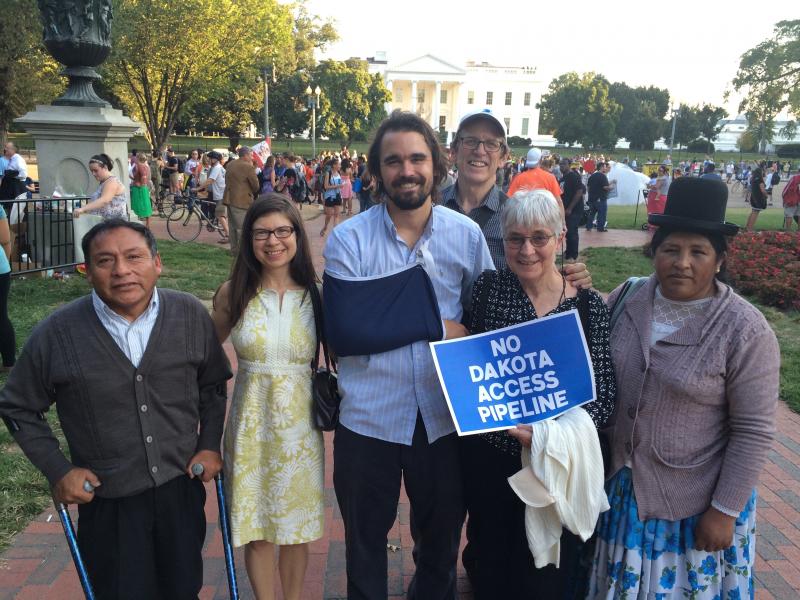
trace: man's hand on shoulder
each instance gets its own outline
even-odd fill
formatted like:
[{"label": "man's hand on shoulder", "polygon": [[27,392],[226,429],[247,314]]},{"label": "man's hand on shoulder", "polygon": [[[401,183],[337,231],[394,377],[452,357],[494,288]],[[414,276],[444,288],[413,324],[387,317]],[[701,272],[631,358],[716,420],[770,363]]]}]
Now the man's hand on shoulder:
[{"label": "man's hand on shoulder", "polygon": [[[186,471],[190,478],[198,477],[204,482],[210,482],[222,469],[223,464],[220,453],[209,450],[201,450],[194,455],[187,466]],[[192,473],[192,466],[200,463],[203,467],[203,473],[197,476]]]},{"label": "man's hand on shoulder", "polygon": [[102,484],[94,473],[87,469],[75,467],[68,471],[66,475],[56,483],[52,490],[53,496],[56,503],[73,504],[83,504],[91,502],[94,498],[94,491],[87,492],[84,487],[86,481],[95,489]]},{"label": "man's hand on shoulder", "polygon": [[592,278],[584,263],[564,264],[563,272],[566,279],[573,287],[580,289],[590,289],[592,286]]}]

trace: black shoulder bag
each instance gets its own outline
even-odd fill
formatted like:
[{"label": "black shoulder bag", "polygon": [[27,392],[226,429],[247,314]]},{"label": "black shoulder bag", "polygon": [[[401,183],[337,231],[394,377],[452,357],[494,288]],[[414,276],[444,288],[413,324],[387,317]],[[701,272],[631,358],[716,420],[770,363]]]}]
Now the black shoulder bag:
[{"label": "black shoulder bag", "polygon": [[[339,420],[339,414],[341,398],[339,394],[335,362],[330,360],[327,344],[324,333],[323,311],[321,299],[318,288],[315,283],[308,288],[313,307],[317,344],[312,366],[314,372],[312,386],[312,394],[315,426],[324,431],[332,431],[337,427]],[[326,363],[324,367],[318,366],[320,346]]]}]

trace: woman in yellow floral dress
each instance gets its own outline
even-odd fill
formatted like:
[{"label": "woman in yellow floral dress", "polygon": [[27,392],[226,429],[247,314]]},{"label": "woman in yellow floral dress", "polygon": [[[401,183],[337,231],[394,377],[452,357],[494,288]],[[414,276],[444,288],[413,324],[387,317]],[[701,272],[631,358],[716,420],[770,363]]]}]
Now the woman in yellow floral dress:
[{"label": "woman in yellow floral dress", "polygon": [[317,281],[299,211],[287,200],[276,194],[267,194],[252,205],[244,219],[241,245],[230,277],[215,294],[213,317],[220,341],[230,336],[238,358],[238,371],[224,438],[224,461],[230,504],[233,546],[245,545],[245,561],[249,578],[258,600],[274,598],[276,547],[278,547],[278,568],[284,599],[295,600],[302,598],[302,586],[308,560],[308,543],[323,536],[323,438],[312,419],[311,366],[317,349],[312,304],[307,289]]}]

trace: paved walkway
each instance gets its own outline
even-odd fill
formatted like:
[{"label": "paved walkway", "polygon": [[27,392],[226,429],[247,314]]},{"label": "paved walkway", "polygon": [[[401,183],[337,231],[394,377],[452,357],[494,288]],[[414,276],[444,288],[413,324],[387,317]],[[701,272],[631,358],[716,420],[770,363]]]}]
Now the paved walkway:
[{"label": "paved walkway", "polygon": [[[800,416],[779,403],[776,440],[761,478],[759,489],[757,557],[756,570],[758,600],[795,600],[800,597]],[[80,599],[82,596],[57,515],[49,508],[15,538],[13,545],[0,557],[0,599]],[[312,544],[303,597],[310,600],[346,598],[343,524],[335,499],[332,482],[332,434],[326,434],[325,510],[326,516],[324,537]],[[403,598],[413,572],[407,498],[403,492],[398,511],[398,518],[389,535],[389,598]],[[210,485],[206,510],[209,522],[205,554],[204,586],[200,596],[202,600],[227,599],[228,595],[220,532],[217,525],[216,495]],[[592,246],[642,246],[648,235],[642,231],[612,230],[607,233],[581,232],[581,248]],[[321,270],[324,239],[318,235],[324,219],[316,208],[305,206],[303,211],[317,269]],[[254,598],[245,573],[242,551],[235,554],[241,598]],[[461,600],[473,598],[464,571],[459,565],[458,587]],[[218,234],[204,232],[199,241],[215,244]],[[152,226],[158,237],[167,237],[163,225],[156,220]],[[235,357],[230,346],[226,343],[226,349],[235,365]]]}]

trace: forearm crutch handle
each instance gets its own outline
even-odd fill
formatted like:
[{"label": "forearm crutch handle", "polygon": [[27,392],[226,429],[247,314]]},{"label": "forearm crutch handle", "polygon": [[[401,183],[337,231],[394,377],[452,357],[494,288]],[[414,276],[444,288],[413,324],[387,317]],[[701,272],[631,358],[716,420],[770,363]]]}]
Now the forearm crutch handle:
[{"label": "forearm crutch handle", "polygon": [[87,600],[94,600],[95,596],[78,545],[72,521],[68,512],[67,506],[62,503],[56,503],[56,507],[60,518],[80,582]]}]

